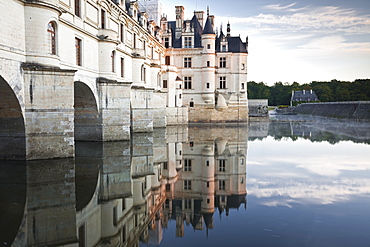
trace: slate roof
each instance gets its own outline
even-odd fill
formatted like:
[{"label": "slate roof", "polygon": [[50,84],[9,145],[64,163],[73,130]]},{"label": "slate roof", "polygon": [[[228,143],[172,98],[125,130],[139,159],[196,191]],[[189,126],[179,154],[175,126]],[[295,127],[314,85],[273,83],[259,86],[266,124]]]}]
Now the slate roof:
[{"label": "slate roof", "polygon": [[294,91],[292,94],[291,100],[294,101],[318,101],[318,98],[314,91]]},{"label": "slate roof", "polygon": [[[240,37],[226,37],[228,44],[228,52],[237,53],[248,53],[247,48],[247,43],[242,41]],[[225,37],[222,31],[221,32],[219,36],[216,40],[216,52],[221,52],[221,45],[220,45],[222,38],[226,38]]]},{"label": "slate roof", "polygon": [[202,34],[215,34],[211,21],[212,20],[208,17],[203,31]]},{"label": "slate roof", "polygon": [[[198,19],[195,14],[194,15],[190,22],[193,29],[194,27],[194,48],[202,48],[202,44],[201,39],[202,34],[215,34],[213,26],[211,22],[211,18],[207,17],[207,20],[203,29]],[[226,37],[228,44],[228,52],[237,53],[248,53],[248,42],[243,42],[240,37],[236,36],[234,37]],[[168,26],[170,30],[171,28],[172,34],[172,42],[173,40],[172,48],[182,48],[182,38],[176,39],[176,21],[168,21]],[[222,38],[226,38],[222,30],[220,34],[216,39],[216,52],[221,52],[221,48],[220,45]],[[185,26],[186,21],[184,21],[183,26]]]}]

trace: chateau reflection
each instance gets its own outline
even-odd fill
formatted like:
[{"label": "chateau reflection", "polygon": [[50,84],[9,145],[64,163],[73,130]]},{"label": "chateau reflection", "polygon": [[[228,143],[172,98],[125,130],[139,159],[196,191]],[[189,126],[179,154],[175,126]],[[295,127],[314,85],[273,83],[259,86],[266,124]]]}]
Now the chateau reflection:
[{"label": "chateau reflection", "polygon": [[151,134],[133,134],[131,141],[100,143],[82,142],[76,144],[76,159],[37,161],[18,163],[2,162],[1,167],[1,179],[0,189],[2,200],[1,205],[0,241],[3,245],[12,246],[138,246],[142,243],[159,245],[163,237],[163,229],[170,227],[169,221],[176,221],[176,237],[184,237],[186,224],[196,230],[205,230],[214,228],[213,217],[217,210],[219,214],[228,214],[230,209],[246,205],[246,162],[248,133],[247,128],[227,127],[207,127],[197,128],[172,127],[158,130]]}]

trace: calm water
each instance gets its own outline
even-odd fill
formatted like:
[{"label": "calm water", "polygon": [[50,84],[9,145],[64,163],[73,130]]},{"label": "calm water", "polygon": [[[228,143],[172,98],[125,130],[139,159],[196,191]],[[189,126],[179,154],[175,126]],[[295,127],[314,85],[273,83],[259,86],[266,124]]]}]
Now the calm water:
[{"label": "calm water", "polygon": [[172,128],[157,130],[152,134],[134,134],[130,142],[96,143],[76,143],[76,159],[71,159],[25,162],[2,162],[0,166],[0,246],[226,246],[370,246],[370,123],[360,123],[294,116],[281,116],[269,123],[252,123],[247,127],[204,127]]}]

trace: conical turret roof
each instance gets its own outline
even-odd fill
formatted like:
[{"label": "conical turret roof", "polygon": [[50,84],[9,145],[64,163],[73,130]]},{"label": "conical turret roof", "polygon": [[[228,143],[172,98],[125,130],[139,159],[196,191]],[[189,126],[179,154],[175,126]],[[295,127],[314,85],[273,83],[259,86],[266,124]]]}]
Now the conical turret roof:
[{"label": "conical turret roof", "polygon": [[211,24],[211,20],[208,16],[206,23],[202,34],[215,34],[212,23]]}]

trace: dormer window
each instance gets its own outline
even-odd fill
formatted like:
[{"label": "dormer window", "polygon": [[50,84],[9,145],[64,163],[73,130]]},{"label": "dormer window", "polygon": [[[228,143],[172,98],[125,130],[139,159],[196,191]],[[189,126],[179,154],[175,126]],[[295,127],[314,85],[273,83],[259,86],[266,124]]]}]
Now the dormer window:
[{"label": "dormer window", "polygon": [[220,51],[225,52],[227,51],[227,46],[226,45],[222,45],[222,50]]},{"label": "dormer window", "polygon": [[184,37],[184,48],[191,48],[192,46],[192,37]]}]

